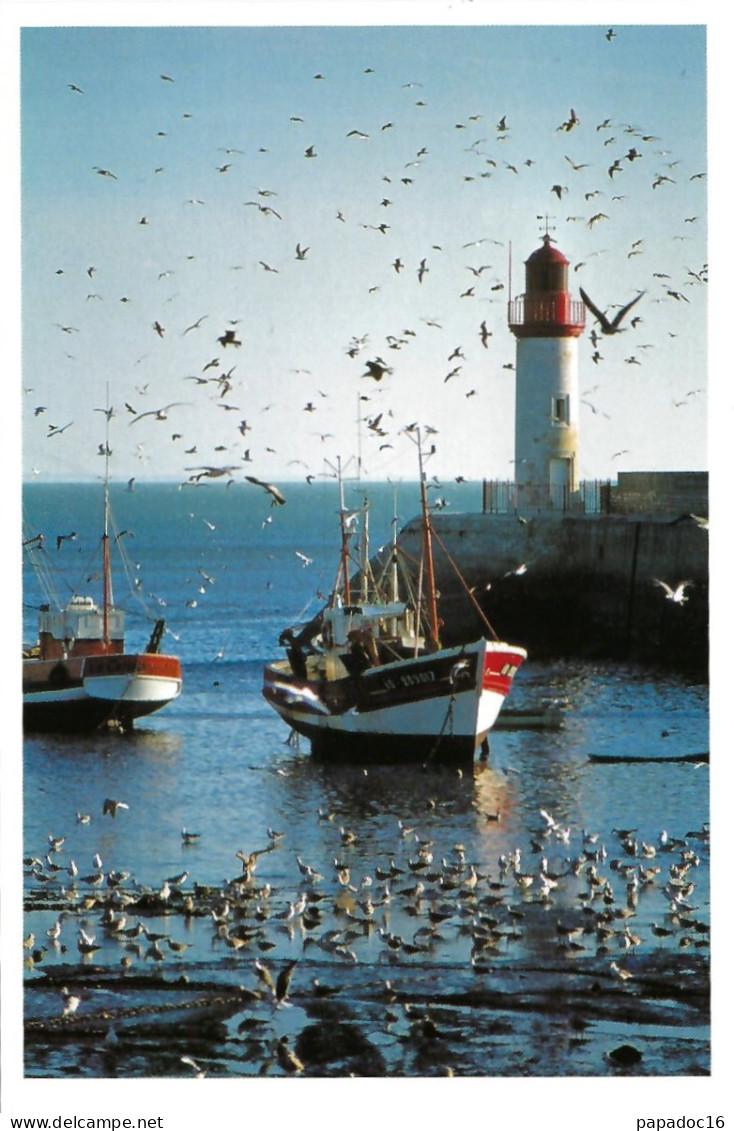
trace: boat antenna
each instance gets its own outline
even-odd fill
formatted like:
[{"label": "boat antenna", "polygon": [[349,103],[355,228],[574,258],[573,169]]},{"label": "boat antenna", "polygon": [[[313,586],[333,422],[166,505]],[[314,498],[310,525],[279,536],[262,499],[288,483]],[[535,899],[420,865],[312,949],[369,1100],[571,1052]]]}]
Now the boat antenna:
[{"label": "boat antenna", "polygon": [[343,578],[344,601],[346,605],[351,605],[351,589],[349,571],[349,531],[347,525],[347,514],[344,493],[344,478],[341,457],[337,456],[336,468],[327,460],[327,465],[334,470],[339,484],[339,512],[341,539],[341,548],[337,575],[329,602],[329,607],[334,607],[338,591]]},{"label": "boat antenna", "polygon": [[428,624],[428,642],[430,650],[434,651],[440,649],[439,629],[432,540],[432,527],[428,504],[426,477],[421,441],[420,429],[417,429],[417,438],[420,484],[424,555],[425,565]]}]

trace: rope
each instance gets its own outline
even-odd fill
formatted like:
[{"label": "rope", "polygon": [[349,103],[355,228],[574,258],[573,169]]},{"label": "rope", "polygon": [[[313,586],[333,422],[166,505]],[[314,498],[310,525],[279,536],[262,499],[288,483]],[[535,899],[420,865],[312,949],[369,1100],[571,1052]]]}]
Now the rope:
[{"label": "rope", "polygon": [[479,616],[495,641],[499,641],[499,637],[476,599],[472,591],[467,584],[460,571],[444,544],[439,535],[433,529],[432,533],[449,562],[457,577]]},{"label": "rope", "polygon": [[453,711],[455,700],[455,693],[452,692],[443,723],[436,738],[434,745],[428,755],[427,762],[431,762],[435,756],[442,740],[446,727],[449,721],[453,716]]},{"label": "rope", "polygon": [[93,1013],[51,1018],[31,1018],[26,1021],[25,1028],[27,1032],[44,1032],[73,1027],[79,1028],[102,1022],[107,1023],[149,1015],[156,1015],[179,1011],[206,1008],[223,1008],[232,1005],[241,1004],[245,1001],[258,999],[261,995],[256,991],[239,992],[215,996],[201,996],[190,1001],[152,1004],[133,1007],[100,1010]]}]

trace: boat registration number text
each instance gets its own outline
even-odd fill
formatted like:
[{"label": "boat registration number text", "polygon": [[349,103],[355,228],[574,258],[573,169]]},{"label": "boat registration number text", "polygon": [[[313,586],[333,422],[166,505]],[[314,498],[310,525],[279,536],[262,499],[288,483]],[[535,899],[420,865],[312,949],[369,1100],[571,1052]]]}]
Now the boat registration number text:
[{"label": "boat registration number text", "polygon": [[389,690],[394,690],[398,687],[412,687],[429,684],[435,682],[436,678],[435,672],[431,670],[403,674],[396,677],[386,677],[384,680],[384,686]]}]

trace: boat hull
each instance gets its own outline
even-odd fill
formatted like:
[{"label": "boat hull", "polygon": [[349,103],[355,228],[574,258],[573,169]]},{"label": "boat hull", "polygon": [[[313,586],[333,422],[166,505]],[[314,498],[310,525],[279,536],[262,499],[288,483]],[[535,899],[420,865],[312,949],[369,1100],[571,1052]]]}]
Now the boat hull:
[{"label": "boat hull", "polygon": [[99,655],[60,661],[25,660],[23,664],[23,724],[26,731],[59,731],[83,733],[107,727],[130,729],[135,720],[160,710],[180,694],[182,685],[180,663],[176,657],[151,653]]},{"label": "boat hull", "polygon": [[407,734],[375,734],[338,730],[334,728],[312,728],[307,722],[293,723],[293,729],[310,740],[311,755],[319,761],[335,763],[353,763],[377,765],[399,765],[411,763],[424,765],[437,764],[467,764],[474,760],[477,748],[483,740],[472,736],[449,735],[429,738]]},{"label": "boat hull", "polygon": [[304,680],[294,676],[286,664],[267,665],[262,694],[293,730],[309,739],[314,756],[332,761],[407,762],[470,762],[495,723],[515,673],[527,655],[521,647],[481,640],[474,643],[371,668],[357,676],[331,681]]}]

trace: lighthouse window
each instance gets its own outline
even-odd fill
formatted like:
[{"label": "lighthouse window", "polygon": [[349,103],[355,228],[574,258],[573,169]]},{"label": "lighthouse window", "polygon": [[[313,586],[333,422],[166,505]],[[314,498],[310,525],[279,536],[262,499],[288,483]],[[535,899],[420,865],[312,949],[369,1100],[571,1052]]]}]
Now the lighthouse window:
[{"label": "lighthouse window", "polygon": [[552,398],[551,416],[554,423],[565,424],[569,424],[569,397],[566,396]]}]

